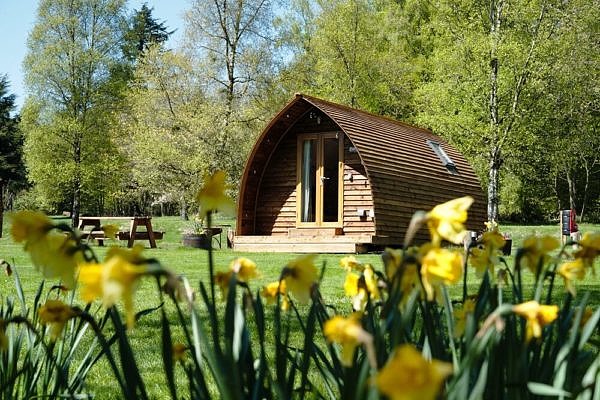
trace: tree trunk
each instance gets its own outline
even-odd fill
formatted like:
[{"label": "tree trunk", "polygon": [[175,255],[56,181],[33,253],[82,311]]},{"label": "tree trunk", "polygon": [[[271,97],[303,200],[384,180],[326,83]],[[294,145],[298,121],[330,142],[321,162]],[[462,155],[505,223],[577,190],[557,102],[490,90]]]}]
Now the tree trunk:
[{"label": "tree trunk", "polygon": [[570,209],[576,210],[576,186],[574,177],[571,169],[567,169],[567,171],[566,175],[568,184],[569,194],[569,201]]},{"label": "tree trunk", "polygon": [[2,231],[3,233],[3,227],[4,207],[4,187],[5,187],[4,183],[0,180],[0,238],[4,237],[3,236]]},{"label": "tree trunk", "polygon": [[498,221],[498,217],[499,213],[498,209],[499,203],[499,180],[501,161],[499,154],[499,149],[495,149],[492,153],[490,160],[488,179],[488,199],[487,212],[489,221]]},{"label": "tree trunk", "polygon": [[500,40],[500,30],[502,14],[503,1],[491,1],[490,16],[491,21],[490,32],[491,41],[490,62],[490,85],[489,108],[491,138],[489,159],[488,186],[488,221],[498,221],[499,187],[499,177],[501,164],[500,149],[500,123],[498,115],[499,111],[498,102],[498,74],[499,64],[497,56],[497,51]]},{"label": "tree trunk", "polygon": [[588,160],[584,158],[583,162],[585,170],[585,183],[582,201],[580,215],[580,221],[583,222],[585,211],[586,213],[586,205],[588,197],[590,178],[591,173],[590,168],[589,162]]},{"label": "tree trunk", "polygon": [[80,142],[77,142],[74,146],[74,160],[76,168],[75,177],[73,185],[73,194],[71,215],[72,225],[73,229],[77,227],[79,222],[80,209],[81,193],[81,151]]},{"label": "tree trunk", "polygon": [[562,210],[562,205],[558,188],[558,172],[554,177],[554,183],[553,188],[554,192],[557,202],[557,209],[558,211]]}]

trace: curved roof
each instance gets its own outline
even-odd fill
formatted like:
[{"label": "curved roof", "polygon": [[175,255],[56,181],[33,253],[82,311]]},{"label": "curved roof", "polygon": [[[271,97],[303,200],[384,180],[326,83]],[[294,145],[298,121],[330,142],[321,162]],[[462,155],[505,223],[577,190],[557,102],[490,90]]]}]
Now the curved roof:
[{"label": "curved roof", "polygon": [[[300,117],[310,110],[316,108],[334,121],[347,136],[356,148],[364,167],[372,189],[377,236],[400,237],[415,210],[426,210],[441,202],[466,195],[474,196],[475,202],[469,213],[469,220],[473,222],[471,229],[481,230],[481,224],[486,218],[486,202],[477,177],[464,156],[442,139],[425,129],[298,93],[269,124],[262,133],[254,147],[248,161],[242,178],[239,201],[238,221],[244,223],[249,207],[254,208],[256,199],[252,199],[252,191],[247,190],[249,184],[258,186],[269,157],[279,141]],[[427,141],[439,143],[456,167],[458,174],[451,174]],[[242,227],[240,234],[245,234]]]}]

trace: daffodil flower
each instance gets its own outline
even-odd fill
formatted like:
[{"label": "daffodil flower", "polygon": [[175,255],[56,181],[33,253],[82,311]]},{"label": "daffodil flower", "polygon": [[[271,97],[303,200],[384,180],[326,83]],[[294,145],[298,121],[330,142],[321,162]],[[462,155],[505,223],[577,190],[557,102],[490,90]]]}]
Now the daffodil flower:
[{"label": "daffodil flower", "polygon": [[213,175],[207,178],[204,185],[196,195],[196,199],[200,207],[200,214],[203,219],[209,212],[219,211],[230,214],[233,214],[235,210],[235,205],[232,199],[225,194],[226,186],[226,175],[224,171],[216,171]]},{"label": "daffodil flower", "polygon": [[104,307],[108,308],[112,307],[117,301],[122,300],[125,309],[127,320],[127,327],[132,328],[135,321],[134,303],[133,298],[139,278],[148,272],[147,266],[143,264],[135,264],[131,262],[142,260],[137,248],[132,251],[117,250],[107,253],[107,257],[103,263],[85,263],[80,266],[78,279],[81,285],[81,298],[88,303],[98,298],[102,299]]},{"label": "daffodil flower", "polygon": [[348,367],[352,366],[353,361],[356,348],[361,344],[365,345],[371,363],[374,364],[374,355],[372,347],[372,335],[365,331],[360,324],[360,313],[354,313],[348,319],[340,316],[336,316],[326,321],[323,327],[323,331],[327,341],[340,344],[342,348],[340,359],[342,365]]},{"label": "daffodil flower", "polygon": [[15,242],[25,242],[24,249],[30,254],[32,262],[37,269],[41,271],[45,278],[60,278],[65,287],[73,288],[75,280],[74,275],[77,264],[82,260],[82,253],[78,251],[76,242],[64,233],[52,230],[53,225],[50,219],[42,213],[30,211],[21,211],[13,214],[11,230]]},{"label": "daffodil flower", "polygon": [[549,257],[547,254],[560,246],[559,240],[551,236],[542,236],[544,237],[531,236],[524,240],[522,248],[523,256],[521,260],[521,264],[530,269],[536,275],[540,266],[546,263]]},{"label": "daffodil flower", "polygon": [[404,344],[397,348],[394,353],[388,360],[387,364],[380,370],[376,378],[376,384],[380,392],[387,396],[390,400],[432,400],[436,399],[443,383],[448,376],[452,374],[452,364],[436,360],[427,361],[412,345]]},{"label": "daffodil flower", "polygon": [[216,272],[214,278],[214,282],[221,290],[223,301],[227,298],[229,287],[229,283],[233,275],[236,274],[236,280],[247,283],[251,279],[258,277],[258,273],[256,265],[252,260],[244,257],[240,257],[235,259],[230,263],[229,270],[225,272]]},{"label": "daffodil flower", "polygon": [[542,334],[542,327],[543,327],[553,322],[557,317],[559,308],[555,305],[541,305],[536,301],[530,301],[519,304],[512,307],[514,313],[523,317],[527,320],[526,333],[526,341],[528,342],[533,338],[540,338]]},{"label": "daffodil flower", "polygon": [[467,211],[473,202],[473,198],[469,196],[461,197],[436,206],[427,214],[426,218],[432,241],[435,246],[439,246],[442,239],[446,240],[456,244],[461,244],[466,232],[464,225],[467,219]]},{"label": "daffodil flower", "polygon": [[289,308],[289,301],[287,295],[286,285],[285,280],[281,281],[276,281],[269,284],[262,288],[261,295],[267,300],[267,304],[274,304],[277,300],[277,296],[281,294],[281,309],[286,312]]},{"label": "daffodil flower", "polygon": [[46,235],[53,227],[52,221],[44,214],[40,212],[27,210],[23,210],[12,215],[12,220],[11,233],[14,240],[16,243],[31,241],[35,241]]},{"label": "daffodil flower", "polygon": [[463,272],[463,261],[460,253],[456,251],[452,251],[447,249],[433,248],[427,252],[422,261],[421,270],[421,275],[423,286],[427,296],[427,300],[432,301],[435,297],[435,289],[443,284],[445,285],[459,282]]},{"label": "daffodil flower", "polygon": [[587,232],[583,234],[583,236],[578,242],[578,248],[573,255],[577,258],[581,259],[586,267],[593,268],[594,263],[594,259],[600,254],[600,233],[595,233]]},{"label": "daffodil flower", "polygon": [[454,336],[458,338],[462,337],[464,334],[468,315],[473,314],[475,310],[476,303],[474,299],[469,298],[465,300],[465,301],[460,309],[455,308],[453,311],[455,321],[454,330]]},{"label": "daffodil flower", "polygon": [[351,272],[346,275],[346,279],[344,283],[344,290],[346,295],[352,298],[353,309],[356,311],[364,311],[369,298],[375,300],[380,298],[380,292],[378,286],[378,279],[371,265],[370,264],[366,264],[361,275],[356,274]]},{"label": "daffodil flower", "polygon": [[361,272],[364,268],[364,265],[357,260],[354,256],[348,256],[341,259],[340,260],[340,265],[345,271],[349,272],[353,270]]},{"label": "daffodil flower", "polygon": [[230,270],[225,272],[219,272],[215,273],[214,278],[214,283],[220,288],[223,300],[226,300],[228,294],[229,288],[229,284],[230,280],[233,275],[233,271]]},{"label": "daffodil flower", "polygon": [[506,240],[498,233],[493,231],[491,232],[486,232],[482,235],[481,242],[481,246],[470,248],[470,260],[471,264],[476,270],[477,276],[482,277],[488,269],[491,275],[494,276],[494,266],[500,263],[501,250]]},{"label": "daffodil flower", "polygon": [[385,265],[386,275],[390,282],[394,282],[396,275],[400,276],[400,290],[402,294],[402,298],[400,304],[405,304],[411,293],[419,284],[419,279],[417,262],[422,258],[419,247],[412,247],[404,251],[402,250],[386,249],[382,256]]},{"label": "daffodil flower", "polygon": [[315,254],[308,254],[310,255],[301,256],[289,262],[283,270],[281,278],[285,280],[287,289],[296,297],[299,302],[303,303],[307,303],[310,298],[311,291],[313,286],[317,281],[317,269],[314,264]]},{"label": "daffodil flower", "polygon": [[55,341],[60,335],[67,321],[77,315],[77,313],[73,308],[58,300],[47,300],[45,304],[38,309],[38,313],[41,323],[45,325],[50,325],[50,336],[52,341]]},{"label": "daffodil flower", "polygon": [[240,257],[233,260],[230,265],[230,271],[237,273],[237,279],[244,282],[247,282],[251,279],[258,277],[258,272],[256,264],[251,260],[244,257]]},{"label": "daffodil flower", "polygon": [[574,296],[576,295],[576,290],[574,285],[572,281],[576,279],[580,280],[584,279],[586,271],[583,260],[579,258],[575,259],[575,260],[566,262],[560,265],[557,270],[558,274],[562,276],[564,280],[566,289]]}]

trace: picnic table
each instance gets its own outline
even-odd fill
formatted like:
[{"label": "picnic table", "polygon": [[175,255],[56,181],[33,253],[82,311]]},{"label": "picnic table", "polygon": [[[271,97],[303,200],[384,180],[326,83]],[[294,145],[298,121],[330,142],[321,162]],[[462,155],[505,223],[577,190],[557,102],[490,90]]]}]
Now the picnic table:
[{"label": "picnic table", "polygon": [[[129,231],[121,231],[118,233],[120,239],[128,240],[128,247],[131,248],[136,240],[148,240],[151,248],[156,248],[156,244],[155,239],[162,238],[162,232],[154,232],[153,230],[151,221],[152,217],[144,216],[107,217],[89,216],[79,216],[79,222],[78,229],[85,234],[98,240],[100,245],[102,243],[99,239],[104,239],[101,227],[101,221],[106,220],[130,220],[130,226]],[[140,226],[145,226],[146,230],[137,232],[137,228]],[[90,230],[86,230],[87,226],[92,228]]]}]

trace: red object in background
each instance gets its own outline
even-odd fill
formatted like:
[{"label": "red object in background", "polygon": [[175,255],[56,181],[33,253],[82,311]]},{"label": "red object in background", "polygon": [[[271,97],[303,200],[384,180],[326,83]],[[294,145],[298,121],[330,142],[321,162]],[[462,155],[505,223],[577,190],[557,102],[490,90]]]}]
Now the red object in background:
[{"label": "red object in background", "polygon": [[561,217],[561,228],[563,236],[568,236],[572,233],[578,232],[578,227],[576,223],[576,212],[573,208],[569,210],[562,210],[560,215]]},{"label": "red object in background", "polygon": [[575,209],[571,209],[569,221],[569,229],[571,233],[576,232],[578,232],[578,227],[576,221],[576,213]]}]

